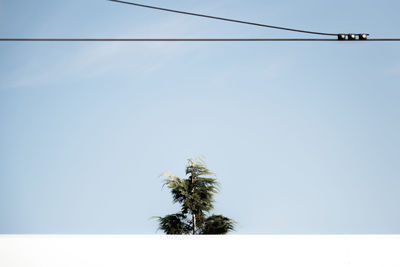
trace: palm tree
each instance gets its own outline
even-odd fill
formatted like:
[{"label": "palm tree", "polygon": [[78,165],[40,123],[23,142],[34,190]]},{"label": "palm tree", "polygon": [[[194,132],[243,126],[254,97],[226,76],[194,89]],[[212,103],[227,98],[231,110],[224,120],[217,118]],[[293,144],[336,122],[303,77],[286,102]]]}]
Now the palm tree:
[{"label": "palm tree", "polygon": [[156,217],[159,222],[159,229],[168,234],[194,234],[226,234],[234,229],[236,222],[229,218],[219,215],[212,215],[208,216],[210,211],[213,209],[214,196],[219,190],[219,185],[216,180],[215,174],[209,170],[203,160],[199,159],[189,159],[186,168],[186,174],[187,178],[183,179],[169,173],[164,174],[166,177],[164,185],[166,185],[170,188],[173,198],[173,202],[181,204],[181,209],[179,213],[168,215],[164,217]]}]

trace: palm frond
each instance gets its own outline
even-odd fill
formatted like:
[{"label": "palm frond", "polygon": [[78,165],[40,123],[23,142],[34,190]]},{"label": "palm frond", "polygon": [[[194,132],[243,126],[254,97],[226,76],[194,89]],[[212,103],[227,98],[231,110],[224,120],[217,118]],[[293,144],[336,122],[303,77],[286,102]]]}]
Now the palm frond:
[{"label": "palm frond", "polygon": [[158,219],[159,223],[159,227],[158,229],[163,231],[165,234],[174,235],[178,235],[187,234],[187,230],[188,228],[186,223],[185,222],[185,217],[183,214],[177,213],[178,214],[174,214],[168,215],[164,217],[155,217]]},{"label": "palm frond", "polygon": [[[207,214],[214,208],[214,195],[220,191],[220,185],[217,181],[214,173],[208,169],[204,161],[201,158],[189,159],[186,168],[187,179],[183,179],[170,173],[164,173],[165,178],[163,186],[167,186],[171,191],[174,203],[181,203],[181,213],[172,214],[164,217],[156,217],[159,221],[159,229],[162,230],[167,234],[188,234],[192,233],[199,234],[225,234],[234,229],[235,221],[221,215],[213,215],[207,218]],[[198,230],[195,232],[195,225]]]},{"label": "palm frond", "polygon": [[202,227],[201,234],[212,235],[225,234],[229,232],[234,230],[234,227],[237,223],[231,219],[221,215],[212,215],[205,220]]}]

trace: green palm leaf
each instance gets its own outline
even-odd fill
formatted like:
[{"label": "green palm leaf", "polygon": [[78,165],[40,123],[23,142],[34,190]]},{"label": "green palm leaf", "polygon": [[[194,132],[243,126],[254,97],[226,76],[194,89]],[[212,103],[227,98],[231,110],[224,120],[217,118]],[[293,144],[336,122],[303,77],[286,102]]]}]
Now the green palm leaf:
[{"label": "green palm leaf", "polygon": [[164,217],[156,217],[159,222],[159,229],[168,234],[225,234],[234,230],[235,221],[221,215],[214,215],[207,217],[207,215],[214,207],[214,195],[219,192],[220,186],[216,179],[215,174],[207,168],[205,162],[201,159],[189,159],[186,168],[186,172],[187,178],[183,179],[170,173],[164,173],[165,178],[163,186],[167,186],[171,191],[173,202],[181,204],[181,213],[172,214]]}]

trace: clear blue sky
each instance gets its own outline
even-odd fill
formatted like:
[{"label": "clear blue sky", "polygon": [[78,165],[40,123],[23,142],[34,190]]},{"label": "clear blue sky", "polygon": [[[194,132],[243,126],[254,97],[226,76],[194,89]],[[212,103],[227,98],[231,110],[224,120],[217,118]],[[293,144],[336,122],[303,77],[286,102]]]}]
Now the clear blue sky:
[{"label": "clear blue sky", "polygon": [[[236,234],[299,234],[330,233],[400,234],[400,104],[400,43],[362,43],[334,42],[330,43],[0,43],[0,233],[99,233],[156,234],[157,223],[149,217],[175,212],[178,208],[172,204],[168,189],[161,190],[163,172],[168,171],[183,177],[187,158],[202,155],[223,186],[216,200],[216,211],[240,222]],[[60,0],[22,1],[0,0],[0,37],[151,37],[155,38],[206,37],[306,37],[308,36],[160,12],[98,0]],[[345,1],[311,1],[166,0],[141,2],[172,8],[269,24],[328,32],[368,32],[373,37],[400,37],[399,1]]]}]

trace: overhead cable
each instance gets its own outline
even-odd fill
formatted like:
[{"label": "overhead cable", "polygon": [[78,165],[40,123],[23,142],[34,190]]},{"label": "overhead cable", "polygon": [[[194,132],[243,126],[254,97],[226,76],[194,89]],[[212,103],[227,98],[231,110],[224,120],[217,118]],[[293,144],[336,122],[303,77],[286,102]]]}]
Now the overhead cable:
[{"label": "overhead cable", "polygon": [[[338,39],[334,39],[298,38],[0,38],[0,42],[326,42],[324,41],[333,42],[342,42]],[[376,38],[372,39],[368,39],[361,42],[370,41],[382,41],[386,42],[395,41],[400,41],[400,38]],[[354,40],[350,40],[348,41],[360,42],[360,40],[356,39]]]},{"label": "overhead cable", "polygon": [[233,19],[226,18],[207,15],[188,12],[170,9],[153,6],[147,5],[131,2],[116,0],[108,0],[108,1],[125,4],[141,7],[159,10],[163,11],[176,13],[194,16],[202,17],[212,19],[220,20],[237,23],[245,24],[255,26],[271,28],[275,29],[282,30],[297,32],[311,34],[319,35],[332,36],[338,36],[338,34],[334,33],[330,33],[311,31],[302,30],[284,27],[269,25],[251,22],[244,21]]}]

